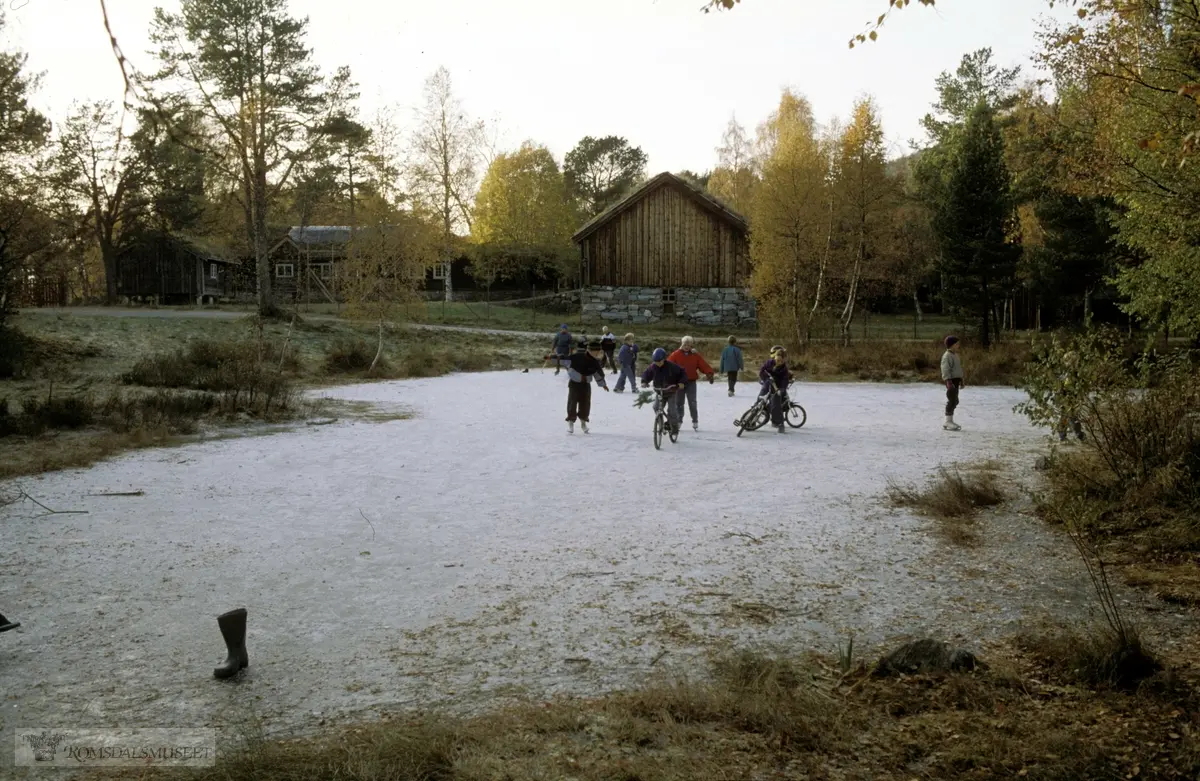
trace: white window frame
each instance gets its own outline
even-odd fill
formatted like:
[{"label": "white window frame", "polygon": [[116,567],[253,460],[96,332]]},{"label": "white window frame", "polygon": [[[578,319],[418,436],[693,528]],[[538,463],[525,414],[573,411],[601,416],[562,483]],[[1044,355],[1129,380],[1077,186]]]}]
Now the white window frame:
[{"label": "white window frame", "polygon": [[332,262],[318,262],[311,265],[317,272],[318,279],[326,280],[331,279],[333,275],[333,266]]},{"label": "white window frame", "polygon": [[295,274],[295,268],[293,263],[277,263],[275,267],[275,273],[277,278],[294,278]]},{"label": "white window frame", "polygon": [[214,262],[210,262],[209,267],[209,277],[211,280],[215,280],[219,279],[218,264]]},{"label": "white window frame", "polygon": [[448,278],[451,270],[451,265],[448,261],[434,264],[433,271],[433,280],[444,280]]}]

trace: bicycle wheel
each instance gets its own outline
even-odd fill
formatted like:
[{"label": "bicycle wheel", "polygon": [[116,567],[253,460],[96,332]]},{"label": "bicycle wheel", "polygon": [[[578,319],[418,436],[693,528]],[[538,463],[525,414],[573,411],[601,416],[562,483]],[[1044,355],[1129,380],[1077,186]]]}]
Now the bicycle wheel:
[{"label": "bicycle wheel", "polygon": [[800,428],[806,423],[807,417],[805,409],[798,403],[792,402],[789,406],[785,418],[785,422],[792,428]]},{"label": "bicycle wheel", "polygon": [[661,449],[664,424],[662,415],[656,415],[654,423],[653,436],[654,445],[656,449]]},{"label": "bicycle wheel", "polygon": [[738,421],[738,429],[737,436],[739,437],[747,430],[754,431],[761,425],[758,421],[760,411],[757,404],[741,416],[743,417]]},{"label": "bicycle wheel", "polygon": [[770,414],[769,405],[765,402],[759,401],[746,414],[742,419],[749,429],[753,431],[763,427],[770,421]]},{"label": "bicycle wheel", "polygon": [[760,412],[755,426],[755,430],[761,428],[769,423],[770,419],[770,413],[769,408],[764,407]]}]

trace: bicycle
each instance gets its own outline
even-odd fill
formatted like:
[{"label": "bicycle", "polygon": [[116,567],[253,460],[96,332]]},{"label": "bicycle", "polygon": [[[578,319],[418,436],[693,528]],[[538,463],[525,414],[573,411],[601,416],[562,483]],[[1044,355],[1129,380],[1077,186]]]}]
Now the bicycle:
[{"label": "bicycle", "polygon": [[655,388],[655,417],[653,427],[653,441],[656,449],[661,449],[663,434],[665,430],[671,442],[676,444],[679,434],[679,427],[671,424],[668,411],[668,405],[672,402],[672,398],[677,390],[677,386],[669,386],[665,388]]},{"label": "bicycle", "polygon": [[782,394],[784,398],[784,421],[789,427],[798,429],[805,425],[807,418],[807,413],[803,406],[796,402],[790,400],[785,391],[780,391],[773,381],[772,386],[767,394],[759,396],[754,405],[738,419],[733,422],[738,429],[737,436],[740,437],[745,430],[754,431],[766,425],[770,419],[770,413],[772,398],[777,394]]}]

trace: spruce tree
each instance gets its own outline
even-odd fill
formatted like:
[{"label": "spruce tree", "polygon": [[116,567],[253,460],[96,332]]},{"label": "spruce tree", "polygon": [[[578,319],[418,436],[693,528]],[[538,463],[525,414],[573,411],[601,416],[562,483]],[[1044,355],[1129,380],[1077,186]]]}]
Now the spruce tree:
[{"label": "spruce tree", "polygon": [[992,341],[993,306],[999,294],[1007,292],[1014,276],[1020,247],[1009,242],[1008,235],[1013,215],[1010,177],[1004,158],[1004,143],[991,109],[981,102],[972,112],[960,134],[956,134],[945,161],[944,183],[933,205],[934,227],[942,247],[939,269],[945,280],[943,297],[949,308],[980,323],[980,343],[986,348]]}]

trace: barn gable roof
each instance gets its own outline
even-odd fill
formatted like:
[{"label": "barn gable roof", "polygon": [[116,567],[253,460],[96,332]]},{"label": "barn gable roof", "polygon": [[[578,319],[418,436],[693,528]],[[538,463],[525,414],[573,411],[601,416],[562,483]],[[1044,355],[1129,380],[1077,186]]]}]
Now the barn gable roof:
[{"label": "barn gable roof", "polygon": [[663,172],[652,178],[633,190],[624,198],[584,224],[572,237],[572,242],[579,243],[614,218],[661,185],[674,186],[686,194],[707,211],[745,233],[748,229],[748,220],[716,197],[688,181],[669,172]]}]

